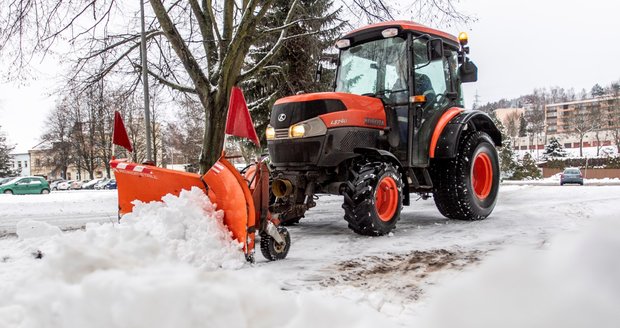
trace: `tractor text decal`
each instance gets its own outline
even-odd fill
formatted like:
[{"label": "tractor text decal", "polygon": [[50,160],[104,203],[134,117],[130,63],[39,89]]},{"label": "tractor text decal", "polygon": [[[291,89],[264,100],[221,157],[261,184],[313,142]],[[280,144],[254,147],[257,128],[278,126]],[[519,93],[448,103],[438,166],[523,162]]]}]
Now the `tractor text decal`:
[{"label": "tractor text decal", "polygon": [[347,119],[343,119],[345,118],[341,119],[332,120],[330,123],[331,126],[336,125],[342,125],[347,123],[348,122]]}]

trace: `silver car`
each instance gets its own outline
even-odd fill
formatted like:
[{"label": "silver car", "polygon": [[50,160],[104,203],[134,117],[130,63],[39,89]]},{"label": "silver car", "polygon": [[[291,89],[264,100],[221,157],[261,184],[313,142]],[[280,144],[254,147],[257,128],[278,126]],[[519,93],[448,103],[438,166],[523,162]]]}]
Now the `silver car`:
[{"label": "silver car", "polygon": [[569,184],[577,184],[584,185],[583,176],[579,168],[566,168],[563,172],[560,177],[560,185]]}]

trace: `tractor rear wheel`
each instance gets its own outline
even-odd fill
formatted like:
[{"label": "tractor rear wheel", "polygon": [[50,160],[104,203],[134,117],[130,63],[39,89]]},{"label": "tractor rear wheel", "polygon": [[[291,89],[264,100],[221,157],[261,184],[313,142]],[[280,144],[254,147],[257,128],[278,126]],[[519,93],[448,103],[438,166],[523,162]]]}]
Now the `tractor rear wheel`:
[{"label": "tractor rear wheel", "polygon": [[479,220],[484,219],[491,213],[495,206],[499,187],[499,162],[497,152],[489,135],[483,132],[476,132],[465,136],[460,140],[457,154],[455,158],[444,160],[434,160],[431,170],[434,187],[433,192],[433,197],[436,205],[441,214],[448,218],[466,220]]},{"label": "tractor rear wheel", "polygon": [[349,228],[355,232],[362,235],[377,236],[386,234],[394,229],[399,218],[402,207],[403,191],[403,184],[401,176],[395,166],[388,162],[368,161],[354,166],[351,170],[350,184],[344,195],[344,201],[345,219],[349,224]]}]

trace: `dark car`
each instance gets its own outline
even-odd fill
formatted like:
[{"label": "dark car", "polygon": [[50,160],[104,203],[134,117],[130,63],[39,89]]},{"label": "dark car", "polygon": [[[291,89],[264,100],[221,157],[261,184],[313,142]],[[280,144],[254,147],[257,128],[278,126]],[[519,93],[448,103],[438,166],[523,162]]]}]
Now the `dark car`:
[{"label": "dark car", "polygon": [[104,189],[117,189],[116,179],[115,181],[114,179],[109,181],[108,182],[104,187]]},{"label": "dark car", "polygon": [[569,184],[577,184],[584,185],[583,176],[579,168],[566,168],[563,172],[560,177],[560,185]]}]

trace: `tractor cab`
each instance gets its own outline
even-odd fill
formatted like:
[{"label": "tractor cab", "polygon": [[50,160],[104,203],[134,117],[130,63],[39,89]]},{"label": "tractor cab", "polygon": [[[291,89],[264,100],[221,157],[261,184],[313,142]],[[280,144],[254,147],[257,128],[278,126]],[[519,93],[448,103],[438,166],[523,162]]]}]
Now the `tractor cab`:
[{"label": "tractor cab", "polygon": [[[335,91],[380,98],[384,104],[388,128],[388,140],[399,160],[407,166],[424,167],[429,163],[429,150],[433,127],[444,113],[452,107],[463,107],[463,99],[460,86],[462,82],[476,80],[476,69],[474,64],[467,59],[467,36],[463,33],[459,39],[446,33],[411,22],[399,21],[372,25],[345,35],[336,44],[340,51],[335,86]],[[459,67],[465,65],[474,73],[461,78]]]}]

